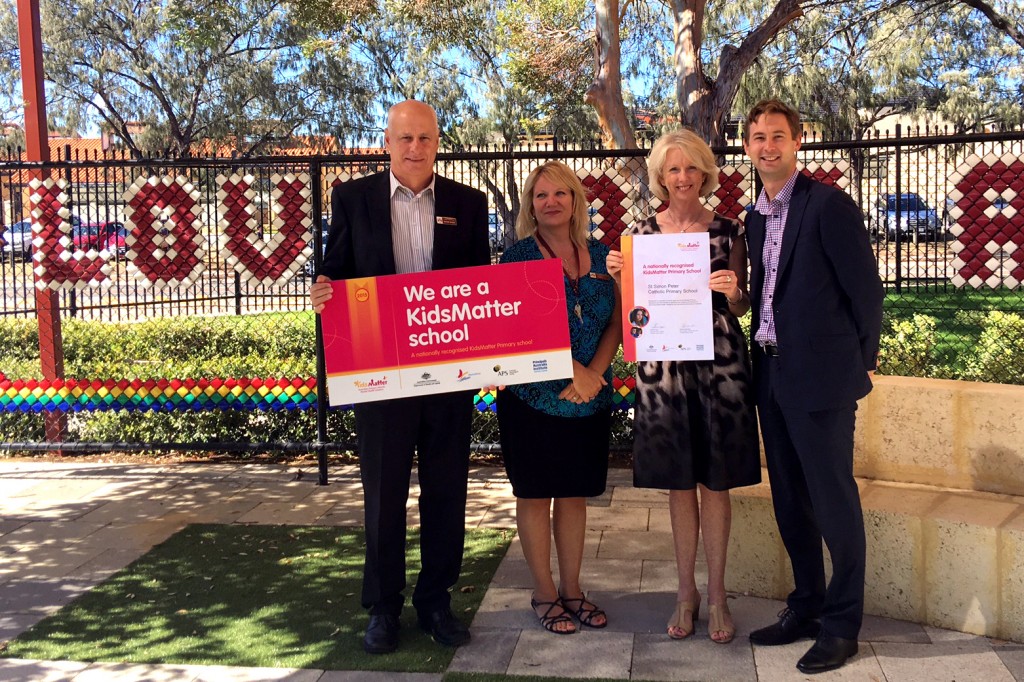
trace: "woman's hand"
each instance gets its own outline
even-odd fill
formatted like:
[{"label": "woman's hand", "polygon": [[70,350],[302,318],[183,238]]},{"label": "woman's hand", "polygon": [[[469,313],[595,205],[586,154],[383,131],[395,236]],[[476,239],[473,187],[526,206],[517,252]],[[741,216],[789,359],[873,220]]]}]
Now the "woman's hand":
[{"label": "woman's hand", "polygon": [[739,303],[742,298],[742,294],[736,274],[730,270],[719,270],[712,273],[710,277],[710,287],[713,291],[717,291],[725,295],[729,303],[734,304]]},{"label": "woman's hand", "polygon": [[594,399],[607,383],[602,375],[573,359],[574,376],[571,383],[559,394],[559,398],[578,404],[587,403]]},{"label": "woman's hand", "polygon": [[608,272],[615,282],[619,282],[624,261],[621,251],[609,251],[607,256],[605,265]]},{"label": "woman's hand", "polygon": [[332,298],[332,292],[331,279],[324,275],[318,275],[314,283],[309,286],[309,295],[312,306],[316,313],[321,313],[325,306],[326,302]]}]

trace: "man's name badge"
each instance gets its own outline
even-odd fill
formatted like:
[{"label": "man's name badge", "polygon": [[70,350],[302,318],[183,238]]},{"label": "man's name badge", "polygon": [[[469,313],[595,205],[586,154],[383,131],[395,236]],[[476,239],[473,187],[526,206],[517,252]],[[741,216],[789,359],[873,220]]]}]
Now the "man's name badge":
[{"label": "man's name badge", "polygon": [[440,216],[436,216],[436,224],[447,225],[457,225],[457,221],[455,217]]}]

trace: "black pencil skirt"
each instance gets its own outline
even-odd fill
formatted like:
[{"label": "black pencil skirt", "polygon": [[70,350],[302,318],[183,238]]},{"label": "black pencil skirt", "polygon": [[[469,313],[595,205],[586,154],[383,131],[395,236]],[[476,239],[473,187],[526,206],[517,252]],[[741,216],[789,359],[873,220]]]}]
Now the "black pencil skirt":
[{"label": "black pencil skirt", "polygon": [[591,416],[583,417],[558,417],[536,410],[509,391],[500,391],[497,402],[497,411],[503,460],[515,497],[527,498],[591,497],[601,495],[606,488],[611,420],[610,407]]}]

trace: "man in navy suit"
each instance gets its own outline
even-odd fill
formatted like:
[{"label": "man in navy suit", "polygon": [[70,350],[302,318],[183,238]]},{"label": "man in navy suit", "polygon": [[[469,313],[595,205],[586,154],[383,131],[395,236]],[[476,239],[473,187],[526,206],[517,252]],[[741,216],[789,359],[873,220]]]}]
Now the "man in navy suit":
[{"label": "man in navy suit", "polygon": [[[796,151],[800,148],[800,114],[776,99],[757,103],[746,118],[744,148],[762,179],[763,190],[746,222],[751,271],[752,346],[756,396],[777,523],[793,568],[795,587],[776,623],[751,633],[750,642],[759,645],[783,645],[808,636],[817,640],[796,665],[801,672],[811,674],[839,668],[855,653],[864,610],[865,540],[859,493],[853,474],[853,447],[856,401],[870,392],[881,330],[883,289],[859,208],[849,196],[837,189],[814,181],[797,171]],[[826,587],[822,539],[829,550],[834,570]]]},{"label": "man in navy suit", "polygon": [[[368,653],[387,653],[397,649],[405,578],[406,511],[414,453],[418,457],[421,568],[412,597],[419,625],[441,644],[455,647],[470,641],[469,629],[451,613],[449,589],[458,581],[463,556],[466,499],[473,393],[461,392],[367,403],[354,406],[364,500],[366,551],[361,601],[371,614],[363,644]],[[322,268],[310,290],[311,303],[318,314],[331,296],[331,280],[386,275],[482,265],[490,263],[486,197],[482,192],[436,175],[433,167],[439,144],[439,129],[434,109],[423,103],[409,99],[390,108],[384,140],[390,156],[390,171],[346,182],[334,188],[331,205],[331,225]]]}]

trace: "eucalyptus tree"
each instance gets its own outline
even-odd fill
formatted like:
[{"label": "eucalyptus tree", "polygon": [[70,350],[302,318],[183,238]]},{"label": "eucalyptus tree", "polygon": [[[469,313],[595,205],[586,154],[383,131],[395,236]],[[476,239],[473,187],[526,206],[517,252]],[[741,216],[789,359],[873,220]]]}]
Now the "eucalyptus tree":
[{"label": "eucalyptus tree", "polygon": [[[777,86],[780,70],[774,62],[781,60],[784,68],[807,67],[794,73],[802,74],[814,64],[827,74],[847,59],[837,47],[846,41],[857,50],[879,50],[891,56],[890,75],[907,74],[910,64],[904,63],[905,52],[917,52],[923,44],[931,44],[938,59],[962,65],[958,72],[948,68],[932,86],[955,88],[960,95],[973,87],[977,94],[969,96],[970,102],[1007,101],[996,92],[1013,88],[1013,60],[1020,64],[1024,9],[1018,0],[762,0],[742,4],[723,0],[627,0],[621,10],[619,0],[596,0],[595,79],[590,92],[595,108],[609,114],[600,116],[606,136],[620,146],[630,146],[633,133],[620,121],[625,109],[620,93],[619,53],[628,38],[619,35],[629,8],[645,4],[655,15],[660,11],[671,32],[662,45],[670,60],[674,86],[674,103],[679,122],[694,129],[714,145],[723,143],[735,102],[746,79],[762,79],[762,93]],[[871,38],[876,32],[897,31],[900,21],[919,26],[929,16],[938,33],[922,37],[921,44],[901,39],[887,45]],[[885,91],[887,84],[870,82],[871,71],[857,67],[856,89],[862,93],[877,87]],[[911,81],[910,90],[929,91],[928,81],[915,74],[905,76]],[[814,30],[822,25],[816,14],[829,17],[825,34]],[[992,114],[1012,117],[1012,112],[998,104]],[[948,106],[947,114],[955,114],[956,107]],[[926,59],[918,66],[930,69]],[[991,51],[987,60],[978,58]]]},{"label": "eucalyptus tree", "polygon": [[[343,130],[359,126],[365,120],[369,89],[360,72],[343,63],[303,53],[305,36],[289,18],[280,0],[40,0],[49,114],[56,124],[80,130],[97,125],[110,132],[135,154],[151,151],[187,155],[200,140],[228,141],[243,153],[310,127]],[[12,0],[0,4],[0,51],[11,64],[17,61],[16,11]],[[326,106],[344,97],[348,107]]]},{"label": "eucalyptus tree", "polygon": [[735,104],[742,110],[763,96],[782,96],[811,114],[826,136],[863,138],[877,123],[893,115],[923,120],[931,116],[952,125],[951,132],[966,132],[992,123],[1017,124],[1024,118],[1024,70],[1019,47],[1003,33],[994,30],[986,18],[962,4],[921,8],[907,4],[870,12],[863,4],[850,4],[815,7],[789,32],[781,36],[747,72]]},{"label": "eucalyptus tree", "polygon": [[964,1],[945,8],[939,6],[932,9],[930,15],[934,48],[927,54],[926,63],[929,85],[943,93],[934,109],[943,120],[950,122],[956,132],[979,130],[991,125],[1004,126],[1018,126],[1024,123],[1024,5],[1016,0],[1005,0],[996,16],[978,9],[976,0]]}]

